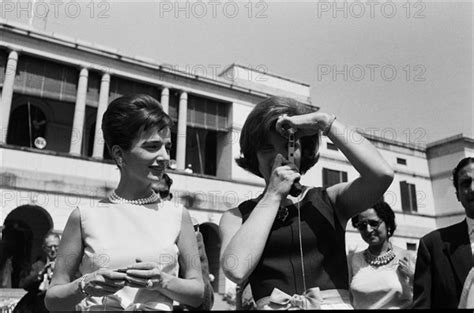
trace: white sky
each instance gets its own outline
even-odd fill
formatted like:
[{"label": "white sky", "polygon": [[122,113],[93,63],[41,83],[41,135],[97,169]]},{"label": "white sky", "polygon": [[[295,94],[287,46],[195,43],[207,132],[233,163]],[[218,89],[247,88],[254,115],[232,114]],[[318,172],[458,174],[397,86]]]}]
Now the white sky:
[{"label": "white sky", "polygon": [[[200,74],[205,70],[209,76],[235,62],[312,85],[312,102],[325,111],[335,113],[340,120],[386,138],[416,144],[424,144],[460,133],[474,138],[472,89],[473,7],[472,2],[396,1],[374,0],[355,3],[338,1],[307,1],[303,2],[211,0],[195,1],[150,1],[146,2],[108,1],[81,1],[79,8],[70,1],[56,0],[36,7],[37,15],[43,16],[45,6],[50,9],[46,23],[38,17],[33,24],[37,29],[55,32],[119,50],[128,55],[144,56]],[[17,1],[1,1],[0,17],[27,23],[26,12],[19,10],[7,11],[4,5],[8,2],[20,7]]]}]

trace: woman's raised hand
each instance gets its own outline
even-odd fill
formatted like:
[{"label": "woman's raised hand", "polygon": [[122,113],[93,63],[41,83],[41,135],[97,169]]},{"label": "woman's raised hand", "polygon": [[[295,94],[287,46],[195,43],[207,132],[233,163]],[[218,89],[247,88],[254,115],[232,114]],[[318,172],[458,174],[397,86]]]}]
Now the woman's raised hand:
[{"label": "woman's raised hand", "polygon": [[409,277],[413,277],[414,273],[414,270],[410,264],[410,263],[409,259],[405,256],[399,260],[399,265],[398,269],[404,276]]},{"label": "woman's raised hand", "polygon": [[288,129],[291,128],[295,130],[296,132],[295,136],[298,138],[305,136],[311,136],[316,134],[320,130],[325,129],[326,125],[325,122],[329,121],[329,115],[324,113],[314,112],[310,113],[301,115],[289,116],[285,114],[279,117],[276,123],[276,130],[283,136],[287,138],[288,136]]},{"label": "woman's raised hand", "polygon": [[91,296],[95,296],[99,297],[114,294],[125,286],[126,282],[126,274],[115,271],[110,269],[103,268],[91,273],[86,275],[84,279],[84,285],[83,289],[87,294]]},{"label": "woman's raised hand", "polygon": [[272,167],[271,177],[270,178],[267,189],[267,193],[272,193],[278,195],[285,198],[288,194],[294,181],[301,177],[296,166],[285,159],[281,154],[277,154],[274,160]]}]

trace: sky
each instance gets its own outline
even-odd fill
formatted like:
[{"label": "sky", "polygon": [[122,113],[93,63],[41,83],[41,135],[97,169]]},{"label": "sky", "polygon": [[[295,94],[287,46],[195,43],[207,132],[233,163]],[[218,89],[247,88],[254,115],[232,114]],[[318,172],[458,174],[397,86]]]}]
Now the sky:
[{"label": "sky", "polygon": [[[114,49],[131,56],[142,56],[198,74],[214,75],[234,62],[311,85],[311,101],[323,111],[336,114],[339,120],[370,133],[389,139],[422,146],[437,140],[461,133],[474,138],[474,117],[472,92],[473,4],[468,1],[399,1],[377,0],[350,2],[324,0],[299,2],[279,1],[246,1],[226,0],[178,1],[162,0],[142,2],[116,1],[83,1],[63,0],[49,1],[43,0],[34,2],[35,19],[31,25],[37,29],[65,35]],[[4,3],[1,17],[28,24],[27,13],[20,10],[7,11]],[[45,8],[50,9],[45,19]]]}]

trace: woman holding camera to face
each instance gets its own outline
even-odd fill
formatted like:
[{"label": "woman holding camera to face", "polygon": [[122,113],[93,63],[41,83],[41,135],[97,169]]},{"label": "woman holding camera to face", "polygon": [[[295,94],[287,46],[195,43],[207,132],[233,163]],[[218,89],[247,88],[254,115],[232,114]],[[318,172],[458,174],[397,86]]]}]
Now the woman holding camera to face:
[{"label": "woman holding camera to face", "polygon": [[[111,195],[92,208],[76,208],[71,214],[65,228],[59,250],[51,288],[47,292],[45,304],[51,311],[74,310],[173,310],[173,300],[196,307],[202,303],[204,288],[200,265],[192,260],[199,259],[196,239],[190,217],[186,209],[169,201],[162,201],[152,188],[152,184],[159,182],[168,164],[171,145],[170,132],[171,120],[154,98],[146,95],[133,95],[119,98],[111,102],[103,117],[102,128],[106,144],[120,171],[120,182]],[[178,257],[182,268],[183,278],[178,278]],[[81,278],[73,279],[77,270],[82,274]]]},{"label": "woman holding camera to face", "polygon": [[[224,213],[219,226],[222,241],[221,256],[221,265],[227,277],[238,284],[249,280],[257,309],[346,309],[350,307],[348,274],[345,247],[345,230],[347,221],[354,215],[370,206],[381,197],[393,180],[393,171],[369,142],[356,132],[347,128],[332,115],[316,112],[313,108],[288,98],[272,97],[256,105],[248,117],[243,127],[240,140],[241,156],[237,161],[240,166],[265,180],[265,188],[262,194],[256,198],[243,202],[239,206]],[[332,140],[361,175],[355,180],[334,185],[327,188],[304,186],[294,183],[317,162],[321,132]],[[288,142],[294,142],[290,152]]]}]

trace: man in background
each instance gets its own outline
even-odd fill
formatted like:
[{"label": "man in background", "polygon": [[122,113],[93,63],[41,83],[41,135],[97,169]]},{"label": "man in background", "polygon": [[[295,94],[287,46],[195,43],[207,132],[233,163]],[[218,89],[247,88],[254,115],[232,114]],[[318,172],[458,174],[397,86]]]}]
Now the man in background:
[{"label": "man in background", "polygon": [[32,265],[29,275],[20,281],[20,286],[28,292],[18,303],[13,311],[14,313],[37,312],[48,312],[44,304],[44,299],[46,291],[48,288],[51,281],[54,269],[57,251],[60,241],[59,235],[49,231],[45,236],[43,242],[43,250],[44,254],[42,258],[41,258]]}]

